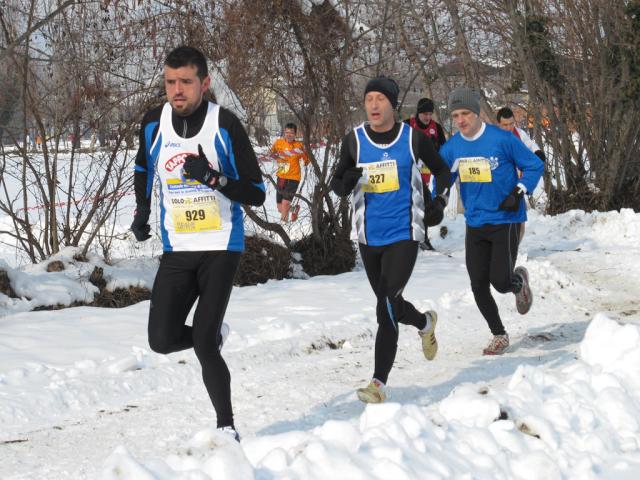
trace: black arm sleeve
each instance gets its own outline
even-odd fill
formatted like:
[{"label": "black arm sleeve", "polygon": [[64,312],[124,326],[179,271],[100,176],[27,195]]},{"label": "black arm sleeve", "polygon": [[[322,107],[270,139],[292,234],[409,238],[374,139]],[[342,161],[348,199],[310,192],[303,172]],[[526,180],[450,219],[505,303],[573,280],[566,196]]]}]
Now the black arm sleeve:
[{"label": "black arm sleeve", "polygon": [[535,155],[539,157],[542,162],[545,163],[546,161],[546,157],[543,151],[542,150],[538,150],[534,152]]},{"label": "black arm sleeve", "polygon": [[[136,201],[136,205],[138,209],[150,208],[150,203],[151,197],[147,195],[147,188],[149,176],[154,174],[148,171],[147,152],[148,144],[147,146],[145,131],[148,125],[155,121],[159,121],[161,108],[156,108],[146,113],[142,120],[139,132],[139,147],[136,155],[135,162],[136,168],[134,172],[134,189]],[[158,126],[156,126],[151,137],[151,143],[158,133]]]},{"label": "black arm sleeve", "polygon": [[434,175],[436,187],[435,190],[438,195],[445,193],[448,194],[451,183],[451,175],[450,170],[447,164],[440,156],[436,150],[431,140],[421,132],[414,129],[413,134],[413,142],[414,153],[417,153],[416,158],[420,158]]},{"label": "black arm sleeve", "polygon": [[346,191],[343,184],[343,175],[346,170],[356,166],[355,154],[356,147],[355,143],[356,141],[354,132],[350,131],[342,140],[340,151],[340,157],[336,166],[333,177],[330,182],[330,186],[335,194],[342,197],[347,196],[352,192],[350,191]]},{"label": "black arm sleeve", "polygon": [[444,131],[442,127],[439,123],[436,122],[437,133],[438,137],[438,144],[440,148],[446,141],[447,140]]},{"label": "black arm sleeve", "polygon": [[136,207],[139,209],[143,209],[145,208],[150,209],[150,197],[146,196],[147,183],[148,179],[148,173],[146,172],[134,171],[134,187],[136,202]]},{"label": "black arm sleeve", "polygon": [[228,132],[238,174],[238,179],[228,177],[228,185],[218,190],[231,200],[244,204],[254,206],[261,206],[265,200],[265,193],[261,174],[256,156],[247,134],[239,119],[228,110],[221,108],[219,117],[220,127]]}]

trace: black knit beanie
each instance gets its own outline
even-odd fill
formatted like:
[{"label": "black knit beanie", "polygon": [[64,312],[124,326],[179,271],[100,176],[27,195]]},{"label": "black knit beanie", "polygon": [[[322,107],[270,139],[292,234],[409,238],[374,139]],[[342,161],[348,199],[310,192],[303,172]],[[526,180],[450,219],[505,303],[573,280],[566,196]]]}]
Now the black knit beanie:
[{"label": "black knit beanie", "polygon": [[397,107],[399,92],[399,87],[395,80],[389,77],[383,76],[379,76],[368,81],[367,86],[366,84],[364,95],[372,91],[379,92],[385,95],[391,103],[393,110]]},{"label": "black knit beanie", "polygon": [[434,111],[434,105],[433,101],[429,98],[422,98],[418,101],[417,106],[417,113],[433,113]]}]

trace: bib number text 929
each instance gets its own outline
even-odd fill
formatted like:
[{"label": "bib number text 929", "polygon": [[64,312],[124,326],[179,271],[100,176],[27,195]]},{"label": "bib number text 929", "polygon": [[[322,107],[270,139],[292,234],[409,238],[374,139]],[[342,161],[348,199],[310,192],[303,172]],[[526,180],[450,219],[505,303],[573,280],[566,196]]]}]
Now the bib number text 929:
[{"label": "bib number text 929", "polygon": [[198,210],[186,210],[185,213],[186,220],[190,222],[194,221],[198,221],[205,220],[206,217],[205,212],[202,208]]}]

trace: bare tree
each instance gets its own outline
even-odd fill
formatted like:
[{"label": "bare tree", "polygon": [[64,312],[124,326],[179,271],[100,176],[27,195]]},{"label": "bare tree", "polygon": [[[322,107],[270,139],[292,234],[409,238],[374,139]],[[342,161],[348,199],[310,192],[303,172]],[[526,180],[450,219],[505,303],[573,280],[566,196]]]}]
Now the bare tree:
[{"label": "bare tree", "polygon": [[[229,26],[222,33],[222,39],[210,56],[224,61],[226,80],[247,106],[259,95],[274,95],[295,117],[302,133],[310,157],[313,174],[308,180],[313,192],[309,198],[300,192],[297,197],[308,206],[311,230],[303,242],[296,247],[305,250],[305,259],[315,258],[317,274],[334,269],[350,268],[353,263],[353,252],[349,239],[351,220],[347,203],[331,195],[329,184],[341,139],[354,120],[353,113],[359,103],[354,93],[354,68],[356,64],[357,36],[354,31],[360,3],[342,2],[342,15],[328,0],[305,11],[298,1],[285,1],[263,2],[259,5],[249,2],[236,2],[225,9],[225,25]],[[263,228],[277,233],[286,244],[292,244],[286,233],[279,225],[270,222],[257,211],[247,210],[248,215]],[[251,28],[252,34],[250,45],[243,41],[243,32]],[[322,155],[317,157],[313,145],[323,144]],[[345,261],[340,264],[340,251],[345,251]],[[267,181],[275,182],[266,172]],[[250,7],[252,15],[245,15]]]},{"label": "bare tree", "polygon": [[[518,105],[528,114],[536,141],[546,145],[549,158],[545,170],[545,188],[549,195],[551,212],[573,207],[606,209],[639,204],[640,172],[638,149],[640,89],[640,1],[610,2],[603,0],[356,0],[322,1],[274,0],[253,3],[247,0],[103,1],[65,1],[5,0],[0,15],[0,61],[4,67],[0,80],[0,134],[14,146],[0,151],[0,210],[10,218],[12,228],[2,230],[35,262],[68,245],[83,245],[86,251],[96,239],[105,251],[118,233],[114,227],[119,199],[130,192],[132,153],[138,121],[145,110],[163,100],[159,82],[162,58],[170,48],[187,43],[203,49],[238,101],[249,130],[262,146],[269,141],[265,133],[266,110],[275,102],[298,124],[311,158],[311,174],[298,198],[310,220],[302,242],[292,240],[287,229],[269,220],[264,209],[244,209],[259,230],[278,237],[290,248],[308,248],[321,270],[332,263],[337,245],[348,245],[351,220],[347,202],[332,195],[328,187],[344,133],[363,118],[360,91],[367,79],[381,73],[397,77],[405,94],[411,90],[429,93],[439,106],[454,87],[464,83],[482,92],[485,117],[490,121],[496,108],[504,104]],[[84,150],[89,137],[103,148]],[[38,153],[27,139],[42,138]],[[265,181],[275,184],[271,171],[264,169]],[[445,121],[448,113],[443,107],[439,112]]]},{"label": "bare tree", "polygon": [[637,106],[640,99],[635,75],[640,59],[640,30],[637,19],[638,2],[608,2],[601,0],[570,0],[547,2],[507,0],[502,4],[509,17],[515,55],[528,86],[532,112],[541,128],[536,132],[539,139],[551,145],[554,153],[548,166],[546,183],[551,199],[550,210],[556,211],[572,208],[589,208],[610,209],[636,203],[639,186],[640,166],[638,155],[639,114]]},{"label": "bare tree", "polygon": [[[17,4],[2,15],[5,19],[12,15],[22,19],[26,14],[26,39],[20,44],[7,29],[5,40],[11,47],[3,60],[13,67],[21,86],[22,112],[22,129],[9,131],[15,147],[12,151],[3,151],[0,210],[12,219],[14,229],[0,232],[13,238],[34,262],[44,259],[67,245],[83,245],[85,253],[106,223],[113,224],[118,200],[131,191],[131,152],[125,148],[132,147],[140,109],[155,92],[151,87],[154,62],[146,45],[145,15],[132,16],[125,25],[119,20],[117,8],[88,2],[66,2],[66,9],[48,12],[40,2],[31,1],[26,12]],[[88,133],[97,123],[106,123],[111,135],[109,149],[78,152],[80,138]],[[41,138],[39,152],[30,151],[26,135]],[[32,35],[37,36],[38,42],[31,41]]]},{"label": "bare tree", "polygon": [[415,69],[423,69],[422,77],[430,89],[446,94],[455,85],[463,83],[484,93],[483,110],[488,120],[492,120],[494,109],[505,104],[515,104],[525,111],[537,142],[547,146],[549,158],[545,171],[545,186],[550,198],[549,211],[560,211],[570,208],[595,208],[606,209],[635,205],[640,181],[640,163],[638,159],[638,98],[637,75],[640,51],[639,2],[609,2],[602,0],[467,0],[463,1],[437,0],[406,2],[399,0],[393,10],[401,12],[395,26],[403,32],[402,48]]}]

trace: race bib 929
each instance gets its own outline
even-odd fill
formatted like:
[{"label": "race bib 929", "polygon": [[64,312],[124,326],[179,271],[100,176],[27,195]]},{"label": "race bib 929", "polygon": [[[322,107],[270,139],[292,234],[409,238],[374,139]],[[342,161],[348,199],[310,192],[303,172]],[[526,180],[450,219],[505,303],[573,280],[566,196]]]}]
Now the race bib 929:
[{"label": "race bib 929", "polygon": [[218,202],[212,192],[198,196],[177,196],[170,199],[170,213],[173,223],[174,229],[176,233],[195,233],[213,231],[222,229],[222,224]]}]

